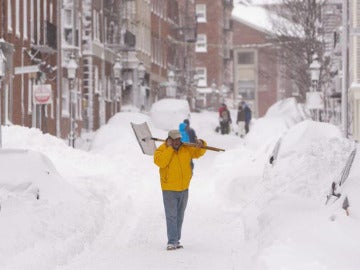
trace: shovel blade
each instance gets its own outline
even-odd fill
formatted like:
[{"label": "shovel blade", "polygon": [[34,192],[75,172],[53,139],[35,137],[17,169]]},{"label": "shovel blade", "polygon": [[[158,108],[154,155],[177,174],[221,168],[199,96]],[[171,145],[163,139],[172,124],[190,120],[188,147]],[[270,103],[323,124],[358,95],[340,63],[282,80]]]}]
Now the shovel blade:
[{"label": "shovel blade", "polygon": [[152,156],[156,150],[156,146],[154,140],[143,140],[143,138],[151,138],[152,136],[149,128],[146,122],[145,122],[141,124],[139,124],[131,123],[131,125],[136,137],[141,149],[144,154]]}]

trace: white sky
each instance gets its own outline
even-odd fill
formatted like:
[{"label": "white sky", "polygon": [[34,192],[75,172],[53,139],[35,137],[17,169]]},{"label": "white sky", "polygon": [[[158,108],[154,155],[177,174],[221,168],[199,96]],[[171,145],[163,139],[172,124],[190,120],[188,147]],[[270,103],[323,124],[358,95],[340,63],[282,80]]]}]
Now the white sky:
[{"label": "white sky", "polygon": [[238,6],[234,6],[232,13],[233,18],[234,18],[254,28],[264,32],[273,32],[273,29],[271,21],[269,16],[267,10],[262,7],[258,6],[254,6],[236,5]]},{"label": "white sky", "polygon": [[[272,13],[263,7],[259,5],[247,5],[239,4],[234,6],[234,8],[232,11],[232,17],[236,20],[246,25],[259,31],[264,32],[270,34],[284,34],[296,36],[302,35],[302,27],[293,23],[286,19],[277,15],[276,13]],[[254,3],[257,4],[262,4],[260,3]]]},{"label": "white sky", "polygon": [[[358,269],[360,264],[359,250],[360,246],[360,159],[357,153],[348,179],[341,189],[342,197],[334,203],[324,204],[332,182],[340,180],[340,173],[355,144],[341,137],[339,129],[332,125],[304,120],[303,109],[290,99],[273,105],[264,118],[253,121],[250,132],[244,140],[234,134],[222,135],[214,132],[218,120],[215,112],[190,113],[190,121],[198,136],[206,140],[209,145],[227,149],[221,153],[208,151],[203,158],[196,160],[194,174],[190,188],[189,204],[185,216],[182,241],[184,250],[166,251],[166,227],[157,167],[153,163],[152,156],[143,155],[130,126],[130,122],[138,123],[147,122],[154,137],[166,138],[166,127],[178,126],[171,112],[161,120],[155,119],[161,111],[167,111],[172,107],[186,114],[187,106],[168,102],[158,105],[150,116],[131,111],[117,114],[95,134],[90,151],[70,149],[65,142],[37,130],[16,126],[2,128],[4,149],[30,149],[31,151],[4,150],[0,152],[0,269],[53,269],[57,270],[104,269],[299,269]],[[276,143],[281,136],[281,144],[275,164],[270,166],[268,160]],[[346,193],[350,201],[349,216],[340,208]],[[232,111],[232,119],[236,119],[236,112]]]}]

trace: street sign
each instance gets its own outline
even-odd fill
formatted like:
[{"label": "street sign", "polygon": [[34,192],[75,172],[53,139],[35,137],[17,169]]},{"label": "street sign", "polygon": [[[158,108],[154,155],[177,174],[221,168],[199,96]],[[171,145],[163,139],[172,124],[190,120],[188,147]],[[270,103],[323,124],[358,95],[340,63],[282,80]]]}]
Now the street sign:
[{"label": "street sign", "polygon": [[49,84],[44,84],[40,85],[34,85],[33,88],[33,96],[34,104],[51,104],[52,102],[52,92],[51,85]]},{"label": "street sign", "polygon": [[35,73],[40,71],[38,65],[31,65],[29,66],[15,67],[15,74],[20,74]]}]

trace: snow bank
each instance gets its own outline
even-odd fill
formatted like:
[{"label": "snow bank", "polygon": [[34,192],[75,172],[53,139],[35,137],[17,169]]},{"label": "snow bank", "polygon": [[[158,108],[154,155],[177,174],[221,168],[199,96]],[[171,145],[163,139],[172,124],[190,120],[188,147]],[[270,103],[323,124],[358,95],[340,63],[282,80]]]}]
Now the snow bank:
[{"label": "snow bank", "polygon": [[190,108],[188,103],[186,100],[170,99],[162,99],[152,105],[150,112],[151,119],[155,127],[166,130],[178,129],[179,123],[183,122],[184,119],[189,118],[190,114]]},{"label": "snow bank", "polygon": [[253,121],[250,131],[247,135],[245,140],[248,147],[252,149],[257,150],[263,148],[273,147],[278,139],[291,127],[300,122],[308,118],[307,114],[303,106],[297,103],[294,98],[289,98],[277,102],[270,107],[264,117],[257,120]]},{"label": "snow bank", "polygon": [[44,199],[58,202],[68,200],[76,199],[76,192],[73,186],[69,185],[59,174],[50,160],[42,153],[29,150],[13,149],[0,149],[0,186],[3,192],[12,192],[16,194],[22,193],[26,193],[36,199]]},{"label": "snow bank", "polygon": [[[307,120],[306,115],[290,100],[286,102],[278,103],[271,107],[264,118],[256,120],[244,143],[232,151],[228,151],[217,157],[212,175],[216,178],[215,187],[221,200],[225,206],[243,217],[244,241],[253,248],[248,255],[256,258],[253,269],[356,269],[355,264],[349,262],[356,257],[354,250],[360,239],[360,232],[356,228],[360,214],[360,181],[360,154],[355,158],[349,177],[340,191],[343,195],[349,197],[350,207],[350,217],[346,216],[345,211],[341,208],[343,200],[338,200],[335,204],[325,205],[326,197],[330,191],[332,181],[339,181],[341,173],[354,146],[353,142],[343,137],[338,127],[329,124]],[[269,164],[269,155],[280,137],[281,141],[277,158],[273,164]]]},{"label": "snow bank", "polygon": [[[330,269],[342,268],[343,262],[354,255],[352,249],[360,238],[357,232],[354,240],[350,239],[339,226],[343,226],[342,222],[349,223],[345,226],[356,227],[355,223],[346,219],[345,213],[339,206],[337,209],[325,206],[326,196],[329,193],[332,181],[338,178],[353,147],[353,143],[349,140],[342,137],[340,130],[336,127],[330,124],[315,122],[307,120],[299,123],[289,129],[282,137],[278,158],[273,165],[266,163],[261,182],[254,182],[259,193],[256,203],[245,209],[244,214],[248,216],[245,222],[246,234],[257,243],[259,258],[257,262],[259,268],[274,269],[281,267],[291,268],[295,265],[300,268],[313,269],[327,269],[324,265],[331,266]],[[337,234],[349,241],[349,247],[341,246],[342,251],[347,254],[342,263],[337,260],[330,259],[340,250],[336,245],[331,246],[321,252],[316,252],[323,244],[312,244],[313,252],[309,251],[308,241],[317,243],[332,242],[330,238]],[[338,213],[342,211],[340,223],[332,226],[334,211]],[[325,262],[322,260],[324,256],[329,259]],[[283,254],[278,259],[275,254]]]},{"label": "snow bank", "polygon": [[[3,148],[0,152],[0,219],[0,269],[24,269],[24,263],[27,269],[52,269],[55,261],[58,265],[64,264],[83,250],[86,243],[91,243],[100,230],[103,224],[104,206],[103,197],[93,194],[89,188],[84,188],[84,182],[91,182],[110,168],[106,159],[70,148],[61,140],[47,134],[43,134],[38,130],[15,126],[7,126],[2,128],[3,134]],[[55,160],[57,167],[53,166]],[[94,178],[85,177],[90,175]]]}]

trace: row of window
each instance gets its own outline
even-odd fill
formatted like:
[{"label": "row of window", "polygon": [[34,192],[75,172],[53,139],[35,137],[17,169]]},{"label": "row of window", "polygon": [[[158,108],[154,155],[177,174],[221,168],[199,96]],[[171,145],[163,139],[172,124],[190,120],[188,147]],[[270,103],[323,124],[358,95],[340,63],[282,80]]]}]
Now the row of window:
[{"label": "row of window", "polygon": [[[53,2],[49,2],[49,7],[47,5],[48,1],[34,0],[15,0],[15,6],[13,0],[7,0],[7,27],[8,33],[13,33],[13,29],[15,29],[15,35],[19,38],[21,34],[20,32],[21,24],[20,19],[22,18],[23,37],[26,41],[28,38],[28,15],[30,16],[30,28],[31,41],[39,43],[40,39],[40,35],[35,33],[40,33],[41,19],[40,15],[36,17],[36,30],[35,27],[35,11],[37,15],[42,13],[40,13],[41,2],[43,2],[43,21],[47,21],[53,23]],[[14,25],[13,24],[13,15],[15,16]],[[50,9],[48,13],[48,8]],[[30,12],[28,14],[28,9]]]}]

